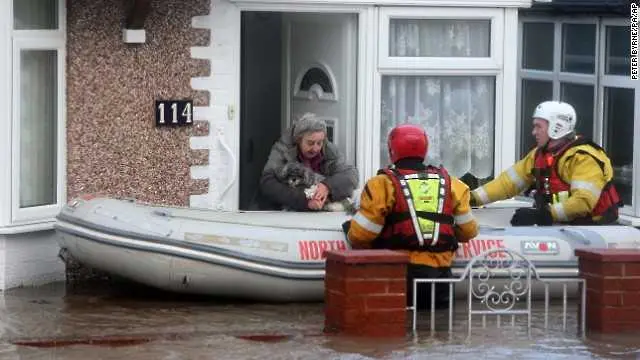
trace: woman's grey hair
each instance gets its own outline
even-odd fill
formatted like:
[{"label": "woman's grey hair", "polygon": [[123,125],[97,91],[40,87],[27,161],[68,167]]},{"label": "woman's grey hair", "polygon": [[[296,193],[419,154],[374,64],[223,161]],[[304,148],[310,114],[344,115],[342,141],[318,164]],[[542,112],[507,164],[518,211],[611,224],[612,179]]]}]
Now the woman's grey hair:
[{"label": "woman's grey hair", "polygon": [[301,138],[307,133],[322,132],[326,135],[327,133],[327,127],[326,122],[316,117],[316,115],[312,113],[304,113],[298,120],[295,124],[293,128],[292,135],[295,142],[298,143]]}]

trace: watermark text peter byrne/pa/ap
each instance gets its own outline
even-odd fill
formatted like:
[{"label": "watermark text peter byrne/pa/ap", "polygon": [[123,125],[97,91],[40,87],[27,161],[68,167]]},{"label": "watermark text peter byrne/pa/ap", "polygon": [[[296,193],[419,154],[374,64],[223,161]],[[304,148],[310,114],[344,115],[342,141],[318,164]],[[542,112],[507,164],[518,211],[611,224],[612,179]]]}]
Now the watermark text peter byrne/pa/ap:
[{"label": "watermark text peter byrne/pa/ap", "polygon": [[638,80],[638,19],[638,5],[635,0],[630,3],[631,8],[630,17],[630,49],[631,79]]}]

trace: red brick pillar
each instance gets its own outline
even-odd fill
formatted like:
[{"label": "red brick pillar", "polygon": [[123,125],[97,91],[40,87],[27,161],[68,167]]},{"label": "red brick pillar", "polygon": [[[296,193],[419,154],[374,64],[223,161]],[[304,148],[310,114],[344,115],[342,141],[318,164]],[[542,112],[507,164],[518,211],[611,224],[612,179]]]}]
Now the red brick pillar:
[{"label": "red brick pillar", "polygon": [[400,337],[406,335],[406,270],[409,257],[404,253],[385,250],[349,250],[347,251],[327,251],[325,283],[325,332],[362,336],[380,336],[387,337],[396,336]]},{"label": "red brick pillar", "polygon": [[629,331],[640,331],[640,250],[626,249],[596,249],[590,250],[585,249],[574,251],[579,260],[579,269],[580,277],[586,279],[587,292],[586,297],[586,328],[597,332],[610,333]]}]

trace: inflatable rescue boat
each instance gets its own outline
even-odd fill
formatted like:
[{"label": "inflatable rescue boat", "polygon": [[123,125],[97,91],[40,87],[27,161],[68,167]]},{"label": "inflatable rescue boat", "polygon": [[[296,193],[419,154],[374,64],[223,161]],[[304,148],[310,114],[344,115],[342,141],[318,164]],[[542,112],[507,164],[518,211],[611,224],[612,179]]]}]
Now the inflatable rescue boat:
[{"label": "inflatable rescue boat", "polygon": [[[344,250],[348,248],[340,225],[349,217],[341,212],[313,212],[245,211],[223,212],[203,209],[150,206],[133,201],[108,198],[75,199],[66,205],[57,217],[56,227],[60,247],[82,264],[124,278],[169,291],[227,297],[235,297],[269,301],[321,301],[324,296],[324,250]],[[515,208],[529,204],[513,200],[473,210],[481,226],[480,234],[468,243],[459,245],[453,276],[460,274],[470,259],[490,249],[505,248],[521,254],[534,265],[541,277],[577,277],[577,261],[573,251],[578,248],[640,248],[640,230],[627,226],[578,226],[512,227],[507,224]]]}]

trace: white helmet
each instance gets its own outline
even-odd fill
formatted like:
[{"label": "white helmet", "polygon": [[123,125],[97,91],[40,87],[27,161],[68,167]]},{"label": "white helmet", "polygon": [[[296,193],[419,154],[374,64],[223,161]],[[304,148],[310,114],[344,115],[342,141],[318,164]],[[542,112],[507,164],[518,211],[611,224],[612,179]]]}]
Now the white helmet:
[{"label": "white helmet", "polygon": [[557,101],[546,101],[539,104],[535,109],[533,116],[533,118],[539,118],[549,121],[548,134],[551,139],[559,139],[573,132],[576,125],[576,113],[573,107],[568,103]]}]

